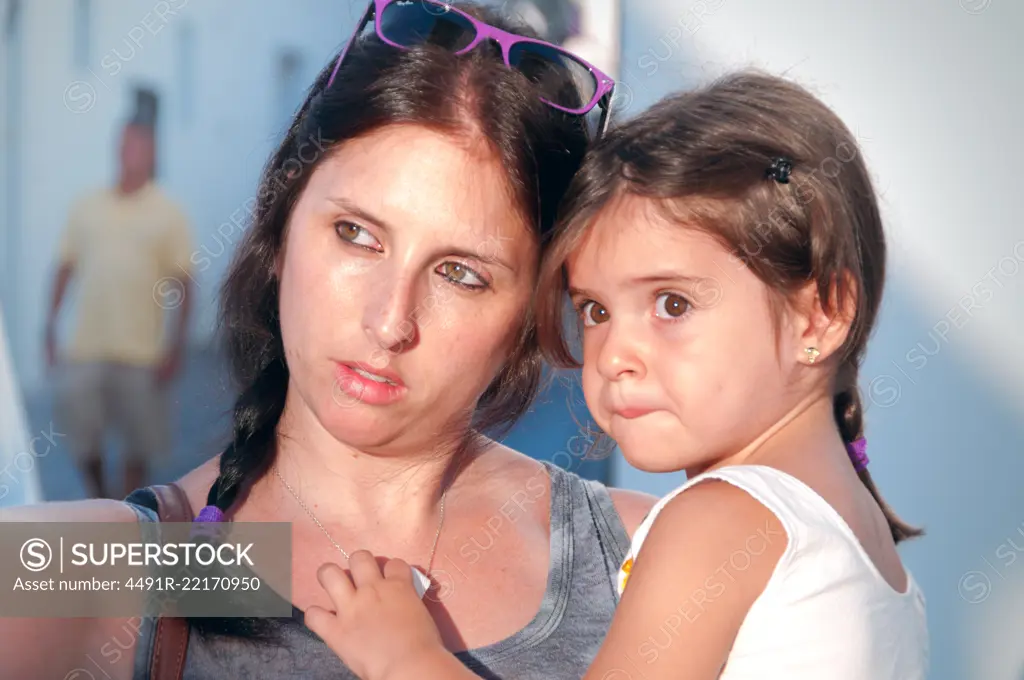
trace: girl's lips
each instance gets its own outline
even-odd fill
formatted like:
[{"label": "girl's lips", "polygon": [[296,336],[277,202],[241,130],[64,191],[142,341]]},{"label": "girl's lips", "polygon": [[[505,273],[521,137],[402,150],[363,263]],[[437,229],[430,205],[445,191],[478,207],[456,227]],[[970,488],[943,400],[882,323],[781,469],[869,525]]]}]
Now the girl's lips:
[{"label": "girl's lips", "polygon": [[655,409],[636,407],[617,409],[612,413],[626,419],[634,419],[653,412]]},{"label": "girl's lips", "polygon": [[[335,383],[335,400],[344,406],[353,406],[358,403],[374,406],[383,406],[393,404],[401,400],[409,390],[392,371],[384,371],[374,370],[357,365],[336,362]],[[365,377],[355,370],[356,365],[363,371],[391,380],[394,384],[381,382]]]}]

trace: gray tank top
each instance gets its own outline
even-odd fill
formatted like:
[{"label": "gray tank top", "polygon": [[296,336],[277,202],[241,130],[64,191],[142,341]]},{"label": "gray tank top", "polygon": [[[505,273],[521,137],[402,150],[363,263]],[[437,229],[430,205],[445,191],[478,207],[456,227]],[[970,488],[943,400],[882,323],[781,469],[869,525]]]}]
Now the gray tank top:
[{"label": "gray tank top", "polygon": [[[546,462],[551,479],[550,565],[547,587],[538,612],[526,626],[509,637],[491,645],[458,653],[458,658],[480,677],[491,679],[528,680],[581,678],[595,657],[609,627],[617,601],[616,576],[630,542],[605,486],[576,475]],[[194,631],[190,635],[184,674],[185,680],[256,679],[357,680],[334,653],[303,623],[301,611],[295,609],[295,616],[283,624],[278,641],[269,644],[231,638],[205,639]],[[153,650],[155,619],[144,620],[135,655],[134,680],[146,680]],[[156,510],[135,494],[127,499],[142,521],[157,522]]]}]

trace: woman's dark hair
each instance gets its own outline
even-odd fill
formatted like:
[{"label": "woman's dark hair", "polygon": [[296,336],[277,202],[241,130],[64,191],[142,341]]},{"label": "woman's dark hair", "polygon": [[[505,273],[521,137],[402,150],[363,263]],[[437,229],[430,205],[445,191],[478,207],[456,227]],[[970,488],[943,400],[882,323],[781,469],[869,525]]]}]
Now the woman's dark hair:
[{"label": "woman's dark hair", "polygon": [[[505,66],[497,47],[487,43],[460,57],[433,44],[402,51],[382,43],[373,32],[352,44],[330,89],[324,89],[338,55],[321,71],[279,146],[264,169],[257,194],[252,223],[233,260],[221,293],[220,314],[232,375],[240,391],[233,412],[233,438],[220,458],[220,474],[208,493],[208,503],[227,511],[247,488],[265,473],[276,452],[276,429],[283,410],[289,378],[278,317],[278,284],[274,264],[283,245],[288,218],[315,167],[339,144],[391,125],[411,123],[454,135],[473,135],[485,139],[506,170],[508,189],[525,220],[534,226],[538,241],[552,228],[560,201],[585,152],[589,137],[584,119],[557,111],[541,102],[536,88],[524,75]],[[532,313],[527,314],[515,348],[497,377],[480,398],[474,414],[474,429],[498,436],[507,431],[527,409],[540,385],[542,362]],[[191,624],[202,632],[255,637],[265,626],[253,619],[196,619]],[[486,22],[509,31],[532,36],[532,32],[473,4],[459,4],[461,9]],[[566,73],[566,87],[573,82]]]},{"label": "woman's dark hair", "polygon": [[[542,263],[535,311],[544,354],[557,367],[578,367],[564,335],[566,281],[565,261],[585,236],[598,212],[623,193],[649,198],[672,221],[708,232],[736,255],[772,292],[772,307],[777,313],[788,296],[813,281],[827,311],[855,310],[847,339],[834,358],[834,420],[846,444],[863,436],[863,409],[856,378],[881,301],[885,274],[886,246],[877,198],[854,136],[831,110],[802,87],[782,79],[755,73],[738,73],[719,80],[709,86],[663,99],[648,111],[618,127],[590,151],[565,199],[562,224]],[[884,501],[866,469],[858,474],[884,512],[896,543],[924,533],[903,522]]]}]

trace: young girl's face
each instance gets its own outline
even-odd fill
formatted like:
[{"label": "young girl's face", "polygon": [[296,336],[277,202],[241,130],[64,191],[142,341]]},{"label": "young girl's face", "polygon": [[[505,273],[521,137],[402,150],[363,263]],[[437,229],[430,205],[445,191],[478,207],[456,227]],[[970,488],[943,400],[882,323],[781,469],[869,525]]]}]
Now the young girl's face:
[{"label": "young girl's face", "polygon": [[796,401],[798,338],[786,316],[774,323],[766,286],[728,250],[710,236],[663,218],[650,200],[628,195],[611,202],[598,216],[582,244],[567,261],[570,292],[584,328],[583,386],[587,404],[598,425],[614,438],[631,464],[646,471],[698,470],[739,451],[783,416]]}]

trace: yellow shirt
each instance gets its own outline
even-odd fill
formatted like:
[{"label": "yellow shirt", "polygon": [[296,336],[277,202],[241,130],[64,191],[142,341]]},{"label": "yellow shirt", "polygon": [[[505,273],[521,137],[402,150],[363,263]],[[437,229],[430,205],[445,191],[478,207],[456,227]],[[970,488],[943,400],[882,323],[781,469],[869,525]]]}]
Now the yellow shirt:
[{"label": "yellow shirt", "polygon": [[151,182],[131,194],[123,195],[116,188],[99,191],[80,200],[73,206],[60,248],[61,263],[74,266],[73,280],[80,285],[80,303],[75,330],[68,352],[71,361],[114,361],[143,366],[153,366],[162,357],[165,311],[181,306],[183,285],[190,282],[191,239],[187,218],[181,210]]}]

